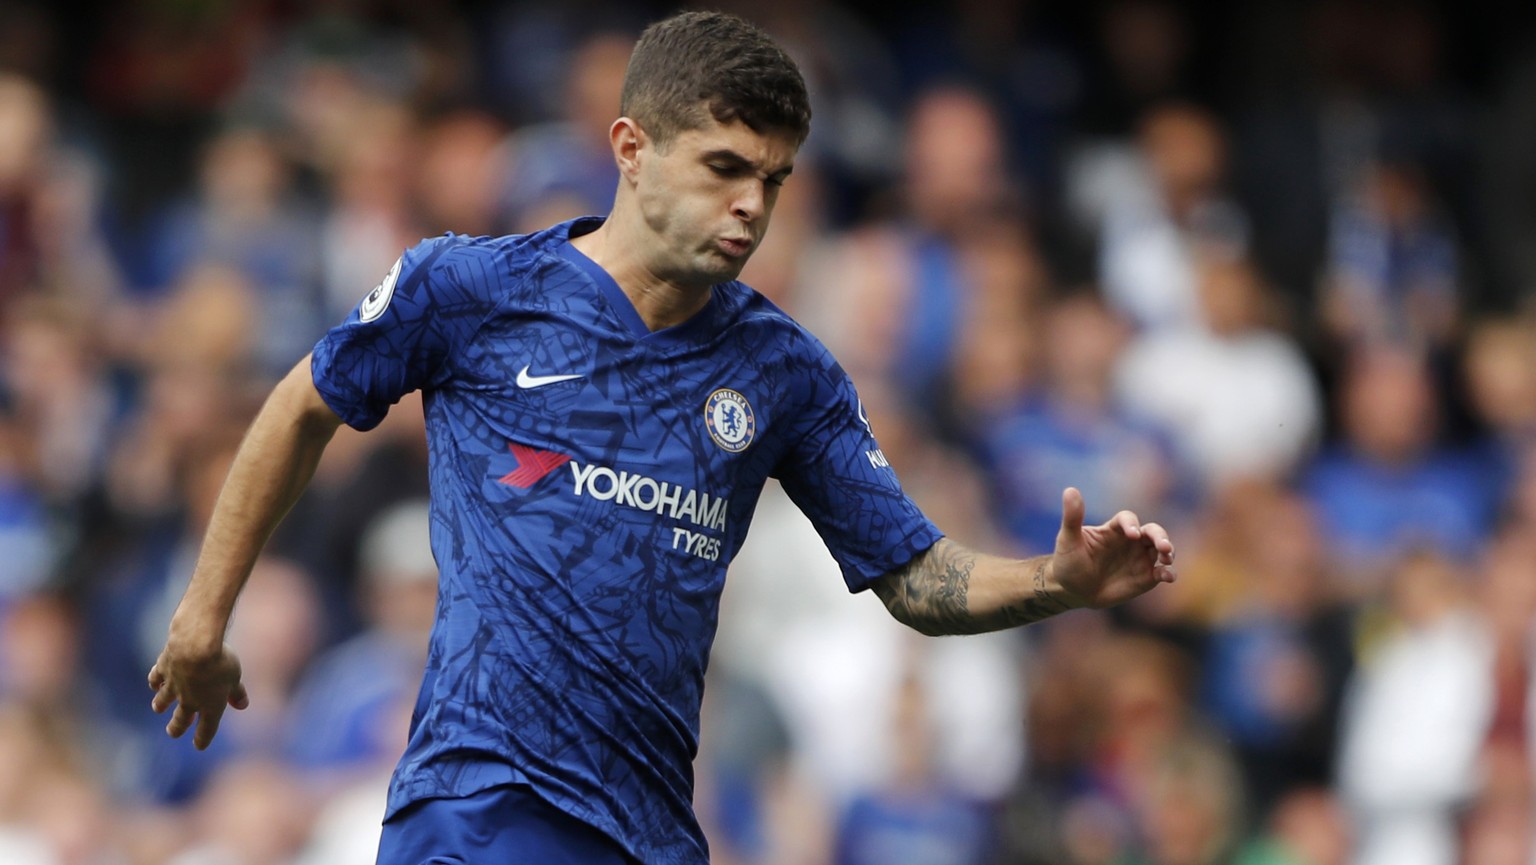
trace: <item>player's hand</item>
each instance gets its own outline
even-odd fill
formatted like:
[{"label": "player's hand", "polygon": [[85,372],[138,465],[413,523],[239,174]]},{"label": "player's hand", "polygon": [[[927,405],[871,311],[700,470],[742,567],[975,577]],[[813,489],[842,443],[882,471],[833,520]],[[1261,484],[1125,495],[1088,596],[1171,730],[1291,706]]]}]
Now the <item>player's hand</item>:
[{"label": "player's hand", "polygon": [[165,730],[172,738],[179,738],[196,723],[193,744],[199,750],[205,750],[213,740],[226,707],[245,709],[248,704],[248,695],[241,681],[241,664],[234,652],[225,644],[213,655],[180,651],[173,641],[168,643],[149,673],[148,684],[155,693],[151,706],[156,713],[162,713],[175,704],[175,709]]},{"label": "player's hand", "polygon": [[1079,490],[1069,487],[1063,492],[1063,516],[1051,564],[1053,580],[1080,606],[1099,608],[1115,605],[1139,596],[1161,583],[1170,583],[1176,579],[1173,544],[1165,529],[1156,523],[1142,524],[1134,513],[1122,510],[1102,525],[1084,527],[1085,503]]}]

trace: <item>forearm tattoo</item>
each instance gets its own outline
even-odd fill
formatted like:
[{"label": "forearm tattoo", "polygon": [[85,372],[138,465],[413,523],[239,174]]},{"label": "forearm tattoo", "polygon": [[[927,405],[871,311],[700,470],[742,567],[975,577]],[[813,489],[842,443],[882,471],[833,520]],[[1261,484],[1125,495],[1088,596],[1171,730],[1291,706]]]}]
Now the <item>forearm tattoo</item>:
[{"label": "forearm tattoo", "polygon": [[1047,586],[1045,560],[1040,560],[1033,568],[1031,591],[1018,601],[976,614],[969,607],[969,590],[976,563],[975,554],[947,540],[941,540],[930,549],[874,584],[873,589],[896,619],[925,634],[936,636],[980,633],[1029,624],[1068,610],[1072,607],[1054,595]]}]

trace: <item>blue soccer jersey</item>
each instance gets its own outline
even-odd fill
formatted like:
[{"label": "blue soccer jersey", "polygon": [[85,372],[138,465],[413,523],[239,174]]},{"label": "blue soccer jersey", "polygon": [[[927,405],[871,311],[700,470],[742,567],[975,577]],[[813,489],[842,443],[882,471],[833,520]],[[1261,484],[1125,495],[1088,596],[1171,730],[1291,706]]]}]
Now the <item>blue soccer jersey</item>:
[{"label": "blue soccer jersey", "polygon": [[330,407],[349,425],[368,430],[405,392],[423,390],[430,455],[432,547],[441,571],[436,626],[406,751],[391,783],[389,814],[422,798],[462,796],[503,783],[524,783],[556,807],[612,836],[649,865],[707,862],[706,845],[692,810],[693,768],[704,673],[727,565],[743,541],[761,488],[774,475],[817,527],[855,591],[931,546],[941,535],[904,494],[872,436],[849,378],[817,340],[756,292],[737,282],[717,285],[705,309],[683,324],[651,333],[612,277],[568,243],[600,221],[580,220],[527,236],[433,238],[407,252],[377,289],[314,348],[313,381]]}]

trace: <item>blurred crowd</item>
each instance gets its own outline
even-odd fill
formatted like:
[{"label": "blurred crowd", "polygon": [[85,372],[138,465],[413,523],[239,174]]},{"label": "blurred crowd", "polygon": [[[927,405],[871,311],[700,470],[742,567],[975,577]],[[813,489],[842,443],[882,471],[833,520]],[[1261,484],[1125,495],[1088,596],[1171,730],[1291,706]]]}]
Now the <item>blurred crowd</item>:
[{"label": "blurred crowd", "polygon": [[[706,698],[697,797],[717,865],[1522,865],[1536,861],[1531,718],[1536,547],[1536,14],[1483,4],[1336,0],[879,3],[722,0],[780,37],[806,71],[816,117],[765,244],[743,277],[816,331],[854,376],[884,452],[928,515],[962,543],[1023,556],[1051,550],[1064,485],[1080,487],[1096,522],[1122,506],[1168,526],[1179,545],[1181,579],[1122,609],[1069,614],[1016,633],[932,640],[901,629],[872,596],[850,596],[811,527],[772,486],[729,576]],[[204,754],[164,736],[145,683],[238,439],[268,388],[422,236],[519,232],[609,207],[617,177],[605,142],[630,44],[666,4],[251,0],[69,4],[0,0],[0,862],[18,865],[340,865],[373,862],[387,775],[402,746],[435,599],[419,401],[405,400],[366,437],[344,429],[252,576],[230,636],[253,697]]]}]

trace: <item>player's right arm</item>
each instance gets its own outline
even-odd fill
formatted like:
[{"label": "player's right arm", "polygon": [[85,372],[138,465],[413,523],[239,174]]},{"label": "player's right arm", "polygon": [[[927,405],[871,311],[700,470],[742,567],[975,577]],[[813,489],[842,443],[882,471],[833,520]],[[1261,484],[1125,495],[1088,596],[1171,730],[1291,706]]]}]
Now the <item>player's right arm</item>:
[{"label": "player's right arm", "polygon": [[278,383],[244,437],[216,503],[191,580],[173,617],[164,649],[149,673],[149,686],[156,691],[151,705],[157,713],[176,706],[166,730],[173,737],[180,737],[195,723],[194,746],[204,750],[213,739],[226,706],[242,709],[248,704],[238,660],[223,641],[237,599],[265,543],[312,478],[322,453],[342,421],[318,393],[312,378],[310,357],[306,357]]},{"label": "player's right arm", "polygon": [[1175,578],[1173,545],[1165,529],[1156,523],[1142,523],[1131,511],[1122,511],[1100,526],[1084,526],[1085,504],[1080,492],[1071,487],[1063,492],[1063,517],[1053,554],[1018,560],[976,553],[944,537],[907,563],[870,584],[895,619],[930,636],[979,633],[1027,625],[1075,608],[1102,608],[1125,602]]},{"label": "player's right arm", "polygon": [[1084,526],[1086,506],[1078,489],[1063,491],[1063,518],[1053,554],[1020,560],[976,553],[944,536],[907,497],[877,441],[849,376],[818,344],[814,362],[798,368],[812,371],[802,380],[803,406],[800,433],[774,471],[789,495],[810,519],[842,568],[850,590],[872,589],[896,620],[927,635],[972,634],[1027,625],[1078,607],[1101,608],[1127,601],[1175,578],[1173,544],[1165,529],[1156,523],[1142,523],[1134,513],[1123,510],[1102,525]]}]

